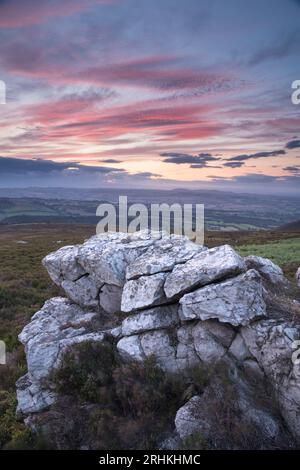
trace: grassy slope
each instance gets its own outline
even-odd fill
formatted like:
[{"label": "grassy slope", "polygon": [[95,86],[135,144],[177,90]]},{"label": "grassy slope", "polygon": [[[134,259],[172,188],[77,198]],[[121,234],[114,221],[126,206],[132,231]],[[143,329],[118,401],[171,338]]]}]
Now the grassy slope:
[{"label": "grassy slope", "polygon": [[293,239],[288,239],[274,242],[270,242],[263,244],[254,244],[244,245],[237,247],[239,252],[242,256],[246,256],[251,254],[260,256],[265,257],[270,259],[282,267],[286,275],[292,280],[297,269],[300,265],[300,238],[295,238]]},{"label": "grassy slope", "polygon": [[[25,372],[25,360],[23,351],[17,340],[17,335],[29,321],[33,313],[37,311],[49,297],[60,294],[59,289],[53,285],[41,264],[41,260],[47,253],[67,244],[82,243],[82,241],[95,233],[95,226],[80,226],[46,224],[38,225],[0,226],[0,339],[6,342],[9,353],[7,366],[1,366],[0,383],[0,448],[12,439],[16,447],[21,440],[23,446],[26,439],[30,448],[30,437],[21,422],[17,422],[15,418],[15,380]],[[236,247],[242,255],[255,254],[268,257],[284,267],[286,273],[292,278],[296,269],[300,264],[300,242],[299,233],[265,232],[208,232],[205,243],[209,246],[213,246],[228,243]]]}]

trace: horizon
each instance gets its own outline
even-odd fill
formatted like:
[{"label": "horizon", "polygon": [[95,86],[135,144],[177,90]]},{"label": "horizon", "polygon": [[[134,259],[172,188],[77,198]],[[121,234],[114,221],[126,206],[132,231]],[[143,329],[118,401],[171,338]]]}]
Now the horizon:
[{"label": "horizon", "polygon": [[[1,192],[22,191],[26,192],[35,191],[62,191],[69,192],[67,191],[92,192],[111,191],[120,194],[120,190],[126,192],[131,192],[138,191],[147,193],[148,192],[153,192],[157,193],[158,189],[150,187],[145,188],[141,187],[132,188],[128,187],[117,188],[109,186],[103,187],[79,187],[47,186],[2,187],[0,185],[0,198],[11,197],[13,196],[3,196]],[[219,193],[253,197],[254,196],[261,197],[267,194],[263,192],[260,193],[256,191],[254,193],[250,191],[240,190],[234,188],[230,189],[204,188],[196,188],[174,187],[176,188],[159,189],[159,192],[167,193],[176,192],[180,192],[193,193],[197,192],[201,193]],[[287,193],[268,193],[268,196],[275,198],[285,197],[284,198],[300,199],[300,193]],[[17,197],[26,197],[31,198],[35,196],[23,196],[14,196]],[[58,199],[62,199],[62,197],[58,197]]]}]

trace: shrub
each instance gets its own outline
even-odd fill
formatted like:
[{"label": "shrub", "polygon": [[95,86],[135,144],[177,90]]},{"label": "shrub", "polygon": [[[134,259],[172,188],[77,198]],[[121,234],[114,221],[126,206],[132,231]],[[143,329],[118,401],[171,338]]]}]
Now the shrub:
[{"label": "shrub", "polygon": [[117,361],[115,350],[109,342],[104,343],[83,343],[78,345],[71,351],[66,353],[62,366],[52,374],[50,380],[55,383],[58,393],[66,395],[74,395],[79,399],[91,402],[101,402],[106,401],[107,397],[106,389],[112,384],[112,373]]},{"label": "shrub", "polygon": [[[92,448],[103,449],[117,449],[138,448],[143,449],[154,448],[163,431],[173,426],[175,413],[182,403],[181,399],[185,385],[180,379],[166,374],[156,364],[154,358],[149,358],[143,363],[132,362],[127,364],[123,364],[113,345],[109,343],[96,344],[86,343],[77,346],[70,352],[65,355],[62,366],[50,378],[60,395],[70,395],[79,403],[73,408],[78,410],[84,402],[95,403],[89,410],[88,415],[89,425],[82,436],[83,443],[87,441]],[[73,420],[75,416],[67,418]]]}]

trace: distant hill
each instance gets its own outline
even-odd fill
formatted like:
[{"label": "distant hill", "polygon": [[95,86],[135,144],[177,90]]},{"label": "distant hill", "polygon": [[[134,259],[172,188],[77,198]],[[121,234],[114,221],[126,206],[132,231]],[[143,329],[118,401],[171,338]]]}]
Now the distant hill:
[{"label": "distant hill", "polygon": [[285,224],[280,226],[277,230],[283,231],[286,232],[300,232],[300,220],[296,220],[296,221]]},{"label": "distant hill", "polygon": [[202,191],[180,190],[175,191],[157,190],[118,190],[100,189],[82,190],[55,188],[42,188],[14,189],[6,190],[0,187],[0,225],[30,223],[95,224],[100,221],[96,214],[97,207],[100,203],[107,202],[118,205],[120,193],[128,197],[128,204],[137,203],[143,203],[150,212],[152,204],[205,204],[205,226],[207,230],[224,231],[252,231],[265,229],[272,230],[296,220],[300,220],[300,197],[283,197],[241,194],[217,191]]}]

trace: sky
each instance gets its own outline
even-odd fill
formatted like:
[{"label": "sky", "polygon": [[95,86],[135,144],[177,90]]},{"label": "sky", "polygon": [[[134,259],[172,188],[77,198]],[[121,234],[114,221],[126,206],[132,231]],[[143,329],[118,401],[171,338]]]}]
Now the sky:
[{"label": "sky", "polygon": [[49,186],[53,187],[171,188],[213,189],[273,194],[298,194],[300,187],[300,106],[291,102],[291,83],[300,78],[300,0],[121,0],[0,0],[0,80],[6,85],[6,104],[0,104],[0,187]]}]

